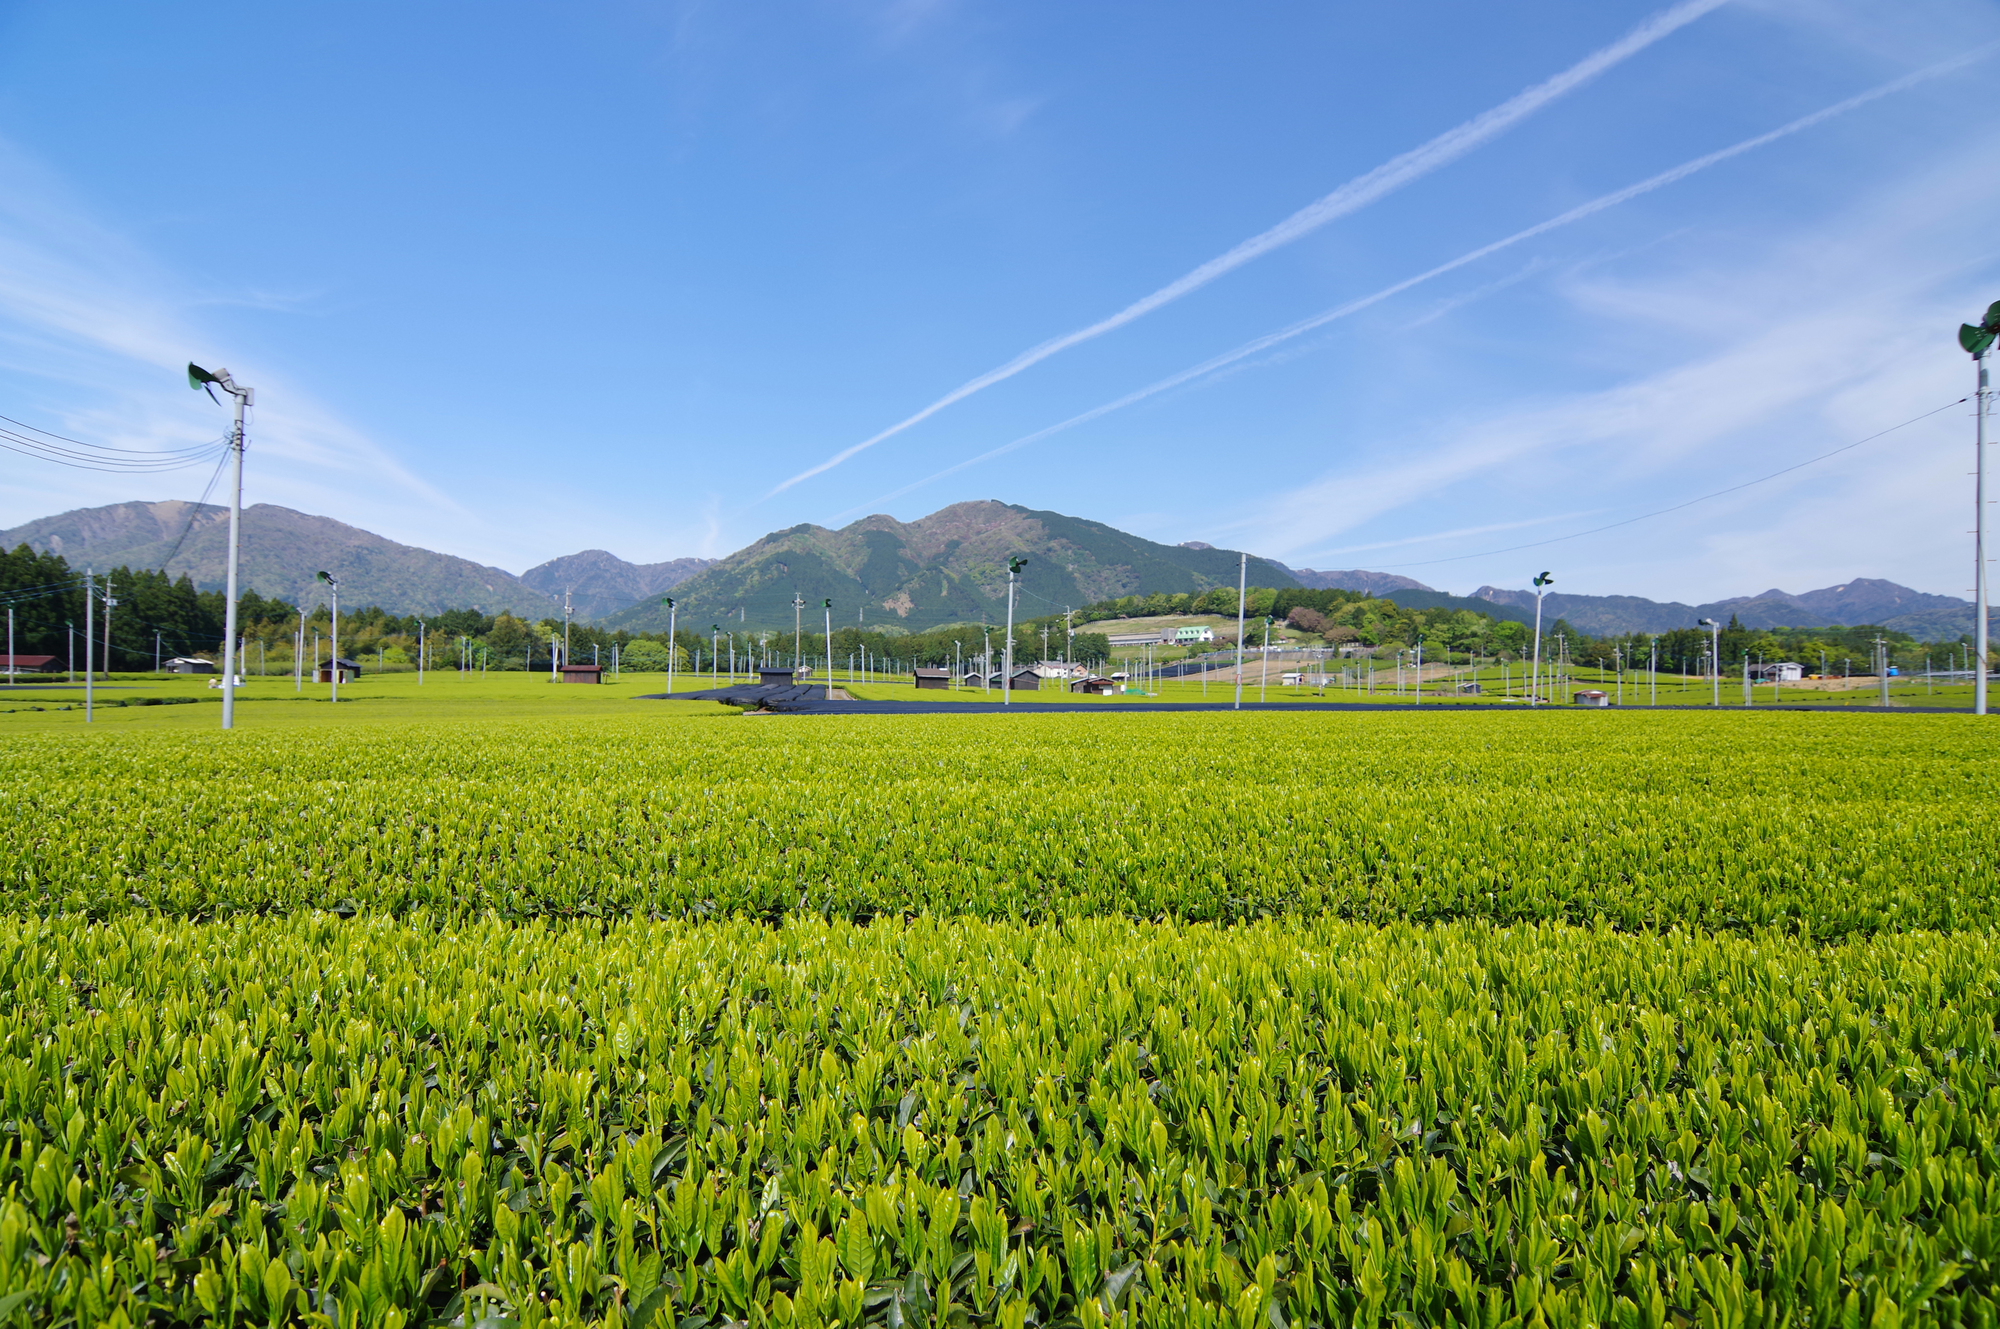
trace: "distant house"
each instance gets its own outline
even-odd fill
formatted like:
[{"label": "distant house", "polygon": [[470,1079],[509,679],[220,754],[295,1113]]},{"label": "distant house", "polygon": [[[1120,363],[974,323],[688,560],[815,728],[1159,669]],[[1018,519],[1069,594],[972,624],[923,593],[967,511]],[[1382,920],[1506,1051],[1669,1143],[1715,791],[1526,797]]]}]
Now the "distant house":
[{"label": "distant house", "polygon": [[1214,641],[1214,634],[1211,628],[1204,626],[1184,626],[1175,629],[1171,640],[1176,644],[1208,643]]},{"label": "distant house", "polygon": [[987,678],[977,669],[967,669],[960,681],[963,687],[984,687]]},{"label": "distant house", "polygon": [[1171,635],[1158,630],[1140,633],[1115,634],[1108,636],[1109,645],[1113,647],[1132,647],[1166,643],[1173,641]]},{"label": "distant house", "polygon": [[8,655],[0,652],[0,669],[10,676],[23,672],[43,672],[49,670],[57,658],[52,655]]},{"label": "distant house", "polygon": [[201,674],[219,674],[219,666],[214,662],[196,657],[177,657],[166,662],[164,667],[166,671],[184,675]]},{"label": "distant house", "polygon": [[[1040,689],[1041,677],[1030,667],[1021,667],[1013,674],[1011,683],[1004,684],[1010,690],[1020,690],[1035,691]],[[1003,674],[996,672],[989,676],[988,682],[994,686],[1003,686]]]},{"label": "distant house", "polygon": [[1081,664],[1057,661],[1040,661],[1032,667],[1038,677],[1065,679],[1083,677],[1090,672]]},{"label": "distant house", "polygon": [[[361,670],[360,663],[346,658],[336,658],[318,665],[317,681],[323,683],[333,683],[336,668],[338,669],[340,682],[350,682],[358,680]],[[212,666],[208,671],[187,671],[190,672],[215,672]]]},{"label": "distant house", "polygon": [[920,667],[913,670],[913,684],[917,689],[948,690],[952,681],[952,674],[949,669],[941,668]]},{"label": "distant house", "polygon": [[561,680],[565,683],[586,684],[602,684],[602,667],[594,664],[565,664],[560,667]]},{"label": "distant house", "polygon": [[1069,684],[1069,690],[1073,693],[1108,696],[1116,693],[1118,685],[1110,679],[1096,676],[1087,676],[1076,679]]},{"label": "distant house", "polygon": [[1806,675],[1804,666],[1795,662],[1784,661],[1755,664],[1750,667],[1751,677],[1755,680],[1767,682],[1791,682],[1802,681]]}]

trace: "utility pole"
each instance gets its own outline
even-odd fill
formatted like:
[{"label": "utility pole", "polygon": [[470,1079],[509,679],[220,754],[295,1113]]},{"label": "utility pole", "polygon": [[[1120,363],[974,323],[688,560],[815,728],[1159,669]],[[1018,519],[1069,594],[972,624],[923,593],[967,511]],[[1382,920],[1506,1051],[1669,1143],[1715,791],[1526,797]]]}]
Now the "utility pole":
[{"label": "utility pole", "polygon": [[[1878,636],[1875,641],[1879,663],[1878,669],[1881,703],[1885,708],[1890,705],[1889,672],[1889,643]],[[1980,661],[1980,668],[1976,677],[1983,681],[1984,661],[1983,656]]]},{"label": "utility pole", "polygon": [[317,579],[329,586],[331,595],[331,616],[330,703],[337,703],[341,668],[338,647],[338,581],[322,569],[317,574]]},{"label": "utility pole", "polygon": [[295,693],[302,691],[303,663],[303,656],[305,648],[306,610],[302,607],[299,611],[299,626],[295,646]]},{"label": "utility pole", "polygon": [[669,611],[669,641],[668,645],[669,663],[669,682],[667,692],[670,700],[673,691],[675,670],[675,658],[677,653],[676,634],[676,600],[667,596],[662,603]]},{"label": "utility pole", "polygon": [[823,601],[825,636],[824,643],[826,659],[826,690],[825,699],[830,701],[833,684],[833,658],[831,638],[831,599],[826,597]]},{"label": "utility pole", "polygon": [[1720,670],[1719,641],[1720,624],[1712,618],[1699,619],[1699,624],[1710,629],[1711,640],[1710,661],[1712,669],[1712,708],[1719,709]]},{"label": "utility pole", "polygon": [[1742,678],[1743,704],[1745,708],[1750,708],[1753,702],[1752,691],[1750,653],[1747,649],[1743,653],[1743,671]]},{"label": "utility pole", "polygon": [[108,573],[104,588],[104,660],[107,684],[109,683],[112,669],[111,612],[118,602],[113,594],[113,586]]},{"label": "utility pole", "polygon": [[982,670],[983,689],[990,696],[991,687],[990,626],[982,626],[983,637]]},{"label": "utility pole", "polygon": [[1074,629],[1071,621],[1074,611],[1066,606],[1064,611],[1065,627],[1066,634],[1063,661],[1066,665],[1071,663],[1073,648]]},{"label": "utility pole", "polygon": [[[156,675],[160,672],[162,649],[162,634],[156,630],[155,637],[155,671]],[[11,623],[11,609],[10,612],[10,655],[12,650]]]},{"label": "utility pole", "polygon": [[226,368],[210,373],[190,362],[187,368],[190,389],[205,390],[214,400],[214,387],[220,387],[234,398],[234,417],[230,443],[232,462],[231,497],[226,582],[224,667],[221,728],[233,729],[235,678],[237,669],[236,652],[243,466],[245,447],[244,416],[246,407],[254,403],[254,390],[234,384]]},{"label": "utility pole", "polygon": [[1532,580],[1536,594],[1536,612],[1533,647],[1533,658],[1529,694],[1529,706],[1533,707],[1539,704],[1539,660],[1541,644],[1542,604],[1544,588],[1553,582],[1547,570]]},{"label": "utility pole", "polygon": [[418,652],[417,659],[418,681],[420,688],[423,684],[424,677],[426,625],[424,620],[418,619]]},{"label": "utility pole", "polygon": [[1267,697],[1268,673],[1272,617],[1267,614],[1264,618],[1264,634],[1262,667],[1260,673],[1260,685],[1259,704],[1265,704]]},{"label": "utility pole", "polygon": [[564,626],[562,648],[562,663],[566,664],[570,662],[571,656],[571,638],[570,627],[572,614],[571,591],[566,586],[564,600]]},{"label": "utility pole", "polygon": [[801,626],[802,612],[805,603],[801,594],[796,592],[792,604],[795,611],[795,645],[793,657],[794,680],[796,683],[796,670],[802,659],[802,630]]},{"label": "utility pole", "polygon": [[1013,631],[1016,591],[1020,570],[1028,563],[1025,558],[1016,556],[1009,559],[1008,614],[1006,636],[1004,645],[1006,664],[1002,675],[1003,706],[1009,704],[1012,687],[1013,661]]},{"label": "utility pole", "polygon": [[7,652],[8,656],[8,683],[10,687],[16,685],[18,677],[18,665],[16,661],[15,640],[15,617],[13,605],[9,605],[7,610],[8,620]]},{"label": "utility pole", "polygon": [[1239,606],[1236,660],[1236,684],[1234,701],[1232,709],[1240,710],[1243,690],[1244,644],[1246,617],[1247,571],[1247,552],[1239,555]]},{"label": "utility pole", "polygon": [[[2000,332],[2000,300],[1988,307],[1980,325],[1962,324],[1958,335],[1961,346],[1974,358],[1976,371],[1975,410],[1975,633],[1974,714],[1987,714],[1988,602],[1987,560],[1984,551],[1984,531],[1985,423],[1990,397],[1987,356]],[[1884,676],[1886,705],[1886,670]]]},{"label": "utility pole", "polygon": [[85,679],[86,723],[94,722],[93,701],[94,658],[93,654],[94,630],[94,602],[95,596],[94,569],[87,569],[85,583],[86,613],[85,642],[86,646]]}]

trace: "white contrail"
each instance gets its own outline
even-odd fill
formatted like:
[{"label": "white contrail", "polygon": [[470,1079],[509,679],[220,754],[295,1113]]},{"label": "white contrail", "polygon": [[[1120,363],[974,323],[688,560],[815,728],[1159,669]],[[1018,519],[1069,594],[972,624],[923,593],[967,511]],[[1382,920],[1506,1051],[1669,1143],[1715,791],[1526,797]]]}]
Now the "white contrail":
[{"label": "white contrail", "polygon": [[[1418,285],[1482,259],[1498,251],[1585,218],[1881,98],[1984,59],[2000,47],[1995,43],[1902,77],[1788,123],[1782,127],[1690,161],[1635,184],[1594,199],[1553,218],[1476,249],[1429,270],[1271,333],[1105,404],[973,457],[870,501],[865,507],[879,511],[878,506],[954,473],[1113,412],[1237,362],[1374,305]],[[859,506],[837,515],[835,521],[862,510]]]},{"label": "white contrail", "polygon": [[833,467],[924,420],[939,411],[1068,348],[1125,325],[1243,265],[1334,220],[1353,213],[1476,148],[1597,75],[1726,2],[1722,0],[1685,0],[1648,20],[1619,41],[1598,50],[1570,68],[1470,120],[1348,182],[1283,221],[1101,321],[1043,343],[968,382],[900,422],[777,485],[762,497],[768,498]]}]

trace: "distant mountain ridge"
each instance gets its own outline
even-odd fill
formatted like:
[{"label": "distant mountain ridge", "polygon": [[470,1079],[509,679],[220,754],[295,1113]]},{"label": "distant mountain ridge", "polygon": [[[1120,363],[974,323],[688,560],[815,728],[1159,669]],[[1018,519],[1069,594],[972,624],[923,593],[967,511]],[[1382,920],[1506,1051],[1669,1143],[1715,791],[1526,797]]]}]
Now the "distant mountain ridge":
[{"label": "distant mountain ridge", "polygon": [[602,550],[592,549],[550,560],[522,573],[519,580],[549,596],[559,606],[568,591],[573,610],[580,618],[593,619],[605,617],[669,590],[712,565],[716,560],[690,557],[652,564],[633,564]]},{"label": "distant mountain ridge", "polygon": [[[1579,630],[1597,636],[1637,632],[1650,633],[1695,626],[1705,616],[1725,623],[1733,615],[1744,627],[1760,628],[1874,625],[1905,632],[1920,640],[1946,640],[1971,631],[1974,625],[1973,605],[1968,601],[1921,592],[1885,580],[1862,578],[1795,595],[1778,589],[1696,605],[1655,601],[1635,596],[1594,596],[1551,592],[1543,598],[1544,621],[1562,618]],[[1488,585],[1473,591],[1473,599],[1532,613],[1536,599],[1531,591],[1509,590]]]},{"label": "distant mountain ridge", "polygon": [[[770,534],[685,580],[677,590],[679,624],[701,630],[730,621],[742,628],[788,631],[794,626],[794,596],[804,600],[803,623],[824,623],[823,599],[834,600],[833,623],[918,631],[953,622],[1005,622],[1008,558],[1026,557],[1018,592],[1016,618],[1036,617],[1125,595],[1194,592],[1237,583],[1240,556],[1234,551],[1155,543],[1094,521],[989,500],[958,503],[907,524],[884,515],[869,516],[836,530],[806,523]],[[667,626],[667,613],[652,599],[607,618],[605,627],[658,631]],[[1290,587],[1300,584],[1282,564],[1252,556],[1249,579],[1256,586]]]},{"label": "distant mountain ridge", "polygon": [[[561,608],[544,593],[501,569],[399,543],[335,520],[268,504],[257,504],[243,509],[240,578],[244,588],[302,605],[319,604],[327,598],[314,573],[325,568],[341,582],[343,603],[354,608],[375,605],[401,615],[475,606],[485,613],[507,611],[537,619]],[[221,589],[226,583],[228,508],[171,500],[160,502],[131,502],[70,511],[0,532],[0,543],[10,549],[24,543],[40,552],[60,553],[74,566],[165,568],[172,575],[188,574],[199,589]]]},{"label": "distant mountain ridge", "polygon": [[1362,570],[1320,571],[1308,568],[1290,568],[1291,572],[1303,586],[1313,589],[1341,589],[1368,593],[1380,597],[1393,595],[1398,592],[1420,592],[1444,594],[1417,580],[1397,574]]},{"label": "distant mountain ridge", "polygon": [[[636,565],[596,548],[552,559],[520,574],[400,543],[335,520],[264,503],[244,509],[243,585],[264,594],[311,606],[325,597],[313,574],[324,567],[341,580],[344,604],[412,615],[468,607],[537,619],[560,616],[567,588],[576,618],[639,631],[665,628],[659,597],[673,589],[683,625],[734,621],[766,630],[790,628],[794,595],[806,600],[805,619],[832,597],[836,621],[916,631],[950,622],[1004,622],[1007,558],[1026,556],[1017,617],[1035,617],[1123,595],[1191,592],[1236,584],[1239,554],[1197,541],[1163,545],[1090,520],[988,500],[955,504],[910,523],[877,514],[836,530],[805,524],[772,533],[721,560],[686,558]],[[1953,639],[1973,629],[1970,601],[1925,593],[1881,579],[1860,578],[1796,595],[1778,589],[1696,605],[1635,597],[1552,593],[1544,599],[1545,621],[1563,620],[1592,635],[1667,631],[1710,617],[1758,628],[1875,624],[1928,641]],[[0,546],[60,553],[75,566],[166,568],[211,591],[224,585],[228,509],[170,499],[79,509],[0,531]],[[1363,591],[1415,608],[1471,609],[1524,622],[1533,619],[1534,594],[1487,585],[1462,598],[1390,572],[1300,569],[1251,555],[1251,585]]]}]

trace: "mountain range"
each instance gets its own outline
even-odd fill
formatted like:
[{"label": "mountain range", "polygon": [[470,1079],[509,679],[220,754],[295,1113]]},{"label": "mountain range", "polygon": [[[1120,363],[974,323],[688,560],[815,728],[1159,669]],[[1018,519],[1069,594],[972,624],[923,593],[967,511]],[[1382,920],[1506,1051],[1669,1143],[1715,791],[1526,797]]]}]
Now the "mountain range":
[{"label": "mountain range", "polygon": [[[356,608],[375,604],[401,615],[475,606],[487,613],[507,611],[539,618],[560,610],[560,601],[502,569],[396,542],[338,521],[268,504],[244,508],[239,573],[242,587],[295,603],[316,604],[326,597],[315,576],[323,568],[340,581],[345,604]],[[0,531],[0,545],[11,550],[24,542],[39,552],[61,553],[73,567],[149,567],[189,575],[199,589],[222,589],[226,580],[228,508],[171,500],[160,502],[133,502],[76,510]]]},{"label": "mountain range", "polygon": [[[856,624],[916,631],[949,623],[1006,621],[1009,558],[1026,557],[1016,592],[1016,618],[1036,617],[1106,599],[1135,594],[1197,592],[1238,581],[1239,554],[1206,546],[1158,544],[1097,522],[995,501],[960,502],[908,524],[877,514],[835,530],[806,523],[771,534],[691,576],[676,592],[679,623],[697,627],[732,619],[751,628],[791,628],[794,597],[803,600],[805,622],[823,621],[823,600],[834,600],[838,625]],[[654,598],[609,616],[605,627],[658,631],[668,626],[667,612]],[[1251,557],[1250,584],[1281,587],[1301,584],[1282,564]]]},{"label": "mountain range", "polygon": [[[261,594],[311,605],[324,597],[313,575],[323,567],[340,580],[345,602],[409,615],[470,606],[537,619],[561,615],[566,592],[576,618],[639,631],[664,629],[668,619],[659,599],[674,590],[681,623],[699,628],[729,618],[764,631],[791,627],[794,596],[810,620],[831,597],[840,621],[911,631],[957,622],[1005,622],[1008,558],[1026,557],[1015,612],[1024,619],[1123,595],[1186,592],[1236,584],[1239,554],[1198,541],[1162,545],[1093,521],[994,501],[961,502],[907,524],[877,514],[836,530],[807,524],[772,533],[719,561],[691,557],[638,565],[596,548],[552,559],[520,574],[387,539],[332,519],[263,503],[244,509],[242,581]],[[1543,615],[1594,635],[1688,628],[1705,616],[1758,628],[1874,624],[1927,640],[1953,639],[1973,628],[1970,602],[1864,578],[1797,594],[1776,590],[1700,604],[1560,593],[1546,595]],[[62,553],[74,566],[162,567],[212,590],[224,584],[227,508],[167,501],[124,503],[67,512],[0,532],[0,547]],[[1533,621],[1533,592],[1484,586],[1463,598],[1391,572],[1297,568],[1252,555],[1251,585],[1348,589],[1388,597],[1407,607],[1468,609],[1523,622]]]},{"label": "mountain range", "polygon": [[559,608],[566,593],[578,618],[601,619],[646,599],[653,599],[714,564],[715,560],[690,557],[649,564],[631,564],[603,550],[592,549],[550,560],[521,574],[521,582],[547,595]]},{"label": "mountain range", "polygon": [[[1657,632],[1694,626],[1704,617],[1726,623],[1732,616],[1748,628],[1874,625],[1908,633],[1919,640],[1953,639],[1974,627],[1973,605],[1968,601],[1915,591],[1889,581],[1863,578],[1796,595],[1778,589],[1700,604],[1655,601],[1632,596],[1597,596],[1548,593],[1542,602],[1545,622],[1559,617],[1589,635]],[[1469,597],[1492,605],[1510,607],[1531,618],[1535,600],[1533,592],[1482,586]]]}]

